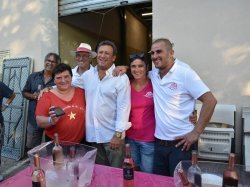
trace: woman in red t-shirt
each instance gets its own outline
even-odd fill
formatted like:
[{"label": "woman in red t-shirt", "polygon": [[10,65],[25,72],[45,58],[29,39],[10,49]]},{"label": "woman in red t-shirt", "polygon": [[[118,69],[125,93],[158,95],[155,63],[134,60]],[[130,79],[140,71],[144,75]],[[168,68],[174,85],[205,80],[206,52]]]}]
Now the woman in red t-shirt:
[{"label": "woman in red t-shirt", "polygon": [[[39,100],[36,109],[36,118],[38,126],[45,129],[45,134],[48,139],[53,139],[54,133],[58,133],[60,140],[65,141],[80,143],[85,137],[85,113],[86,107],[84,90],[71,86],[72,76],[71,66],[63,63],[59,63],[53,71],[53,75],[54,81],[57,87],[43,94]],[[65,114],[61,116],[56,116],[54,109],[56,107],[60,107]]]}]

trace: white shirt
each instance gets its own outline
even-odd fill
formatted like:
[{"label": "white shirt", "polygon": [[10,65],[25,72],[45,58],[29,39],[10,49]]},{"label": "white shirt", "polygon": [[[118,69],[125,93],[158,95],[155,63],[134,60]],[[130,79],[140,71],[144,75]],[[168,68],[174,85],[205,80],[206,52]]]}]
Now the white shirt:
[{"label": "white shirt", "polygon": [[[76,66],[76,67],[72,69],[73,76],[72,77],[72,86],[79,87],[83,89],[83,75],[85,72],[81,74],[80,74],[77,72],[78,68],[78,66]],[[92,67],[94,66],[90,65],[90,69],[94,68]]]},{"label": "white shirt", "polygon": [[113,65],[106,71],[106,75],[101,81],[99,78],[97,66],[85,72],[82,78],[86,96],[86,139],[88,142],[105,143],[110,142],[115,132],[116,131],[121,132],[125,131],[128,127],[129,123],[128,122],[130,110],[131,103],[130,94],[130,84],[127,75],[115,77],[112,74],[115,65]]},{"label": "white shirt", "polygon": [[159,74],[159,70],[155,68],[148,74],[151,79],[153,87],[154,100],[155,112],[156,124],[155,137],[160,139],[167,140],[174,140],[176,137],[181,136],[191,131],[195,126],[189,121],[189,117],[194,109],[195,104],[195,100],[205,93],[210,91],[197,74],[186,64],[176,59],[175,63],[168,73],[161,79]]}]

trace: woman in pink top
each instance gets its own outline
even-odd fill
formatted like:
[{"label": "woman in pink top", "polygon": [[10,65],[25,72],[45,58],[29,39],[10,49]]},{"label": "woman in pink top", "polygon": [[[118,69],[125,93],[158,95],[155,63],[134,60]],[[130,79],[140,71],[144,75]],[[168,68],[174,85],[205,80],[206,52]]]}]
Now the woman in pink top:
[{"label": "woman in pink top", "polygon": [[151,82],[147,76],[148,68],[148,64],[144,55],[145,54],[134,54],[130,56],[130,68],[132,77],[131,80],[131,104],[130,121],[132,124],[131,128],[126,131],[126,142],[130,144],[131,148],[132,158],[134,161],[136,169],[145,172],[152,173],[153,164],[154,146],[155,117],[154,116],[153,90]]}]

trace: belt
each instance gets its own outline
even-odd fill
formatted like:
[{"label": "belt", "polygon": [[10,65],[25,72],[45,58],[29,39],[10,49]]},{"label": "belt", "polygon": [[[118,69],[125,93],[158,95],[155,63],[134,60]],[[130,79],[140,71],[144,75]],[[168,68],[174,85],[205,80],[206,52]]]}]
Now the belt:
[{"label": "belt", "polygon": [[156,138],[155,139],[157,144],[164,146],[174,146],[181,140],[163,140]]}]

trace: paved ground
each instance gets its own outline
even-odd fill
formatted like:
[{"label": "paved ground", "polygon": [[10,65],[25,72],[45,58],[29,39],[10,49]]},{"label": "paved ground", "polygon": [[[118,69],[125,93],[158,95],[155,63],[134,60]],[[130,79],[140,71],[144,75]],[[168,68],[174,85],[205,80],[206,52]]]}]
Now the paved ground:
[{"label": "paved ground", "polygon": [[22,170],[28,166],[29,166],[30,162],[29,163],[29,159],[28,157],[24,157],[24,158],[18,161],[17,161],[3,157],[2,158],[2,164],[0,168],[0,174],[4,176],[4,179],[6,179],[14,175],[18,172]]}]

